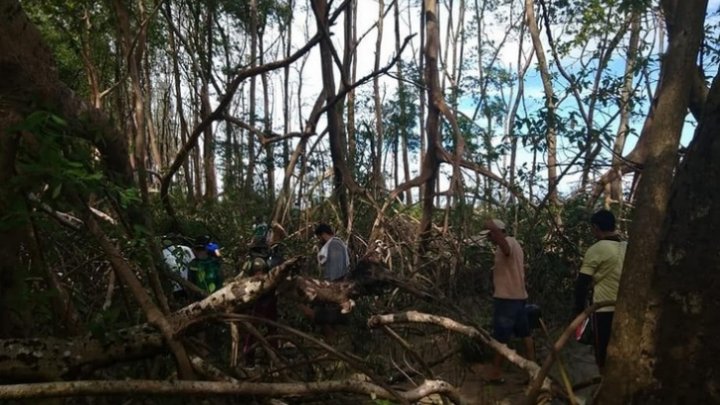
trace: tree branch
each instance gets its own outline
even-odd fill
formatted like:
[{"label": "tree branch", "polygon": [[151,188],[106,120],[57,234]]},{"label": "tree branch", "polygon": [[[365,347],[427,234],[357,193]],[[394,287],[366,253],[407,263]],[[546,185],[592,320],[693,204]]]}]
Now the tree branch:
[{"label": "tree branch", "polygon": [[[357,380],[342,380],[301,383],[256,383],[240,381],[232,382],[182,381],[129,380],[117,381],[92,381],[83,381],[6,385],[0,387],[0,399],[56,398],[89,395],[249,395],[268,397],[307,397],[332,393],[352,393],[360,395],[369,395],[384,399],[392,400],[396,398],[387,390],[375,384]],[[445,394],[457,404],[466,403],[453,386],[443,380],[427,380],[412,390],[398,393],[403,401],[414,402],[433,394]]]},{"label": "tree branch", "polygon": [[[531,378],[536,378],[539,374],[541,370],[537,363],[528,360],[517,354],[517,352],[511,349],[506,345],[499,342],[492,338],[490,334],[485,330],[462,324],[452,319],[440,316],[413,311],[410,311],[402,313],[371,316],[368,322],[368,326],[372,328],[398,323],[416,323],[431,324],[443,327],[448,330],[463,334],[479,341],[487,345],[507,359],[509,361],[527,372]],[[542,387],[546,389],[550,388],[550,381],[546,378],[542,378]]]}]

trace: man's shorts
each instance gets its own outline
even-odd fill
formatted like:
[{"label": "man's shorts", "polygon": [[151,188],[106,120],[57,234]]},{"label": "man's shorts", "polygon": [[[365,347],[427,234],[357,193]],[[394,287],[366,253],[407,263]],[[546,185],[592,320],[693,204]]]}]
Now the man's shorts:
[{"label": "man's shorts", "polygon": [[525,308],[526,300],[522,299],[512,299],[494,298],[493,307],[494,305],[493,320],[493,338],[502,343],[507,343],[512,335],[521,338],[530,336],[530,332],[527,314]]}]

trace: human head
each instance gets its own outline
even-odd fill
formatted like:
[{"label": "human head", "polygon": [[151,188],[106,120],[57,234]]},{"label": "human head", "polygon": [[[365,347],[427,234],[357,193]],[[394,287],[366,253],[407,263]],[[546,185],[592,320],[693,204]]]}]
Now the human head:
[{"label": "human head", "polygon": [[193,246],[193,251],[196,257],[202,259],[208,257],[207,245],[210,243],[210,237],[205,235],[206,236],[201,236],[195,239]]},{"label": "human head", "polygon": [[491,219],[492,223],[504,233],[506,233],[506,224],[502,221],[498,219]]},{"label": "human head", "polygon": [[504,233],[507,233],[507,229],[506,224],[502,221],[498,219],[494,219],[487,220],[485,223],[485,229],[480,232],[480,236],[482,237],[486,237],[489,235],[491,227],[490,223],[492,223],[494,227],[496,227],[501,231]]},{"label": "human head", "polygon": [[590,221],[593,233],[597,236],[604,234],[610,233],[614,233],[616,228],[615,217],[611,211],[603,209],[598,211],[591,216]]},{"label": "human head", "polygon": [[315,236],[319,239],[324,242],[326,242],[334,236],[334,233],[330,225],[324,223],[320,223],[322,224],[317,225],[314,232]]},{"label": "human head", "polygon": [[200,259],[204,259],[208,257],[208,253],[204,246],[194,245],[193,248],[193,252],[196,258]]},{"label": "human head", "polygon": [[269,257],[270,253],[270,247],[267,241],[267,234],[261,236],[257,236],[253,238],[250,244],[250,256],[255,257],[260,257],[265,258]]}]

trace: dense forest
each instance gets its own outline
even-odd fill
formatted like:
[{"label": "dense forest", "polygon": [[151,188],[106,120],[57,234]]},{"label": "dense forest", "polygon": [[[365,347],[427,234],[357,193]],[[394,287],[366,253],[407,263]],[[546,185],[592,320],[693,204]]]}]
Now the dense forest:
[{"label": "dense forest", "polygon": [[[720,4],[713,0],[101,0],[0,0],[0,403],[375,403],[563,403],[580,404],[720,403],[720,343],[720,293],[720,148]],[[573,313],[574,290],[585,253],[594,242],[591,215],[601,209],[613,212],[620,237],[627,242],[605,366],[579,366],[592,348],[575,342],[573,331],[607,302]],[[537,357],[527,356],[520,342],[500,343],[493,332],[495,231],[509,231],[523,246],[528,301],[543,314],[532,330]],[[477,375],[497,354],[505,359],[503,386]],[[343,260],[343,278],[329,277],[327,260]],[[327,253],[332,240],[347,247],[344,257]],[[178,251],[195,257],[182,274]]]}]

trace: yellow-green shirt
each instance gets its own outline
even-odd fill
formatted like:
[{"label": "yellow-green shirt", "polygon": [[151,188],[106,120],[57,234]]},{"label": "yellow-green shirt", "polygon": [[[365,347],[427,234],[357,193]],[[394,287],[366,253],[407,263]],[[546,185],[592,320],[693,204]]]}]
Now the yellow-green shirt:
[{"label": "yellow-green shirt", "polygon": [[[584,257],[580,273],[588,275],[593,278],[593,302],[610,301],[616,301],[627,245],[625,241],[620,242],[611,240],[600,240],[591,246],[587,251]],[[597,312],[609,312],[614,311],[614,307],[606,307],[601,309]]]}]

